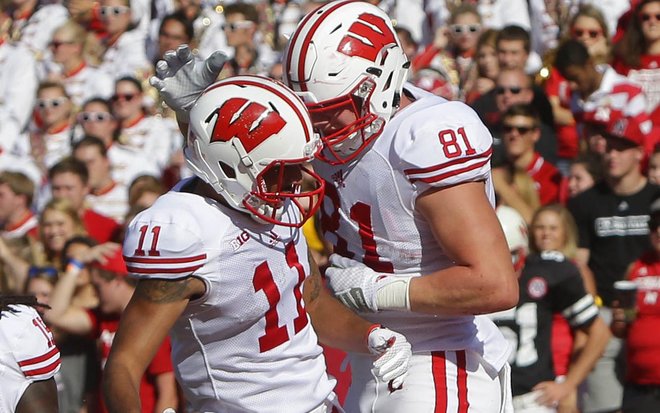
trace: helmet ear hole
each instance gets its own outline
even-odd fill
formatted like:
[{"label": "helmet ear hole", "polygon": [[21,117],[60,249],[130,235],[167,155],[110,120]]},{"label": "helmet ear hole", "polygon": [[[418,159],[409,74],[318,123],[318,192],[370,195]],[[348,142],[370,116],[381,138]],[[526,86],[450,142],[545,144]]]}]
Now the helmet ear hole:
[{"label": "helmet ear hole", "polygon": [[226,164],[226,163],[219,161],[218,163],[223,172],[227,178],[232,179],[236,179],[236,174],[233,168]]}]

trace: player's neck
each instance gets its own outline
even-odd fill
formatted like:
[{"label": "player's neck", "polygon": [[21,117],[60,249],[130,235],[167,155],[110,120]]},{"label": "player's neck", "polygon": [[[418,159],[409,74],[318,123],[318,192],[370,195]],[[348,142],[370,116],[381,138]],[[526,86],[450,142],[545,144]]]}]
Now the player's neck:
[{"label": "player's neck", "polygon": [[198,178],[194,178],[192,182],[188,185],[182,188],[182,192],[186,192],[198,195],[203,197],[208,198],[220,203],[225,206],[229,207],[228,203],[224,199],[221,195],[218,194],[209,184]]}]

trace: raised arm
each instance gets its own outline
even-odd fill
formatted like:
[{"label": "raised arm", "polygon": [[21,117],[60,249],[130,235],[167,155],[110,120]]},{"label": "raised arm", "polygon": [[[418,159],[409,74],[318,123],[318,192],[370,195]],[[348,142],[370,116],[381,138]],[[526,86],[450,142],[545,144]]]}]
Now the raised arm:
[{"label": "raised arm", "polygon": [[181,280],[140,280],[131,300],[123,313],[118,331],[114,339],[110,355],[104,371],[104,396],[109,412],[137,413],[141,412],[139,391],[141,378],[174,323],[184,310],[192,296],[203,294],[205,287],[202,281],[193,277],[188,277]]}]

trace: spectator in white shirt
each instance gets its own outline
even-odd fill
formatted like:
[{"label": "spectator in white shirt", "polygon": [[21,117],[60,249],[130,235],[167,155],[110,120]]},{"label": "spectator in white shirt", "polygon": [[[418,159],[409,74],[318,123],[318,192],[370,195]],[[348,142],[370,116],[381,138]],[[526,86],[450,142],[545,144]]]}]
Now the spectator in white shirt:
[{"label": "spectator in white shirt", "polygon": [[86,199],[92,209],[101,214],[109,217],[120,223],[122,223],[128,210],[128,190],[126,186],[117,182],[112,178],[111,169],[111,163],[105,146],[102,140],[88,135],[74,145],[73,156],[86,165],[89,175],[89,182],[90,191]]}]

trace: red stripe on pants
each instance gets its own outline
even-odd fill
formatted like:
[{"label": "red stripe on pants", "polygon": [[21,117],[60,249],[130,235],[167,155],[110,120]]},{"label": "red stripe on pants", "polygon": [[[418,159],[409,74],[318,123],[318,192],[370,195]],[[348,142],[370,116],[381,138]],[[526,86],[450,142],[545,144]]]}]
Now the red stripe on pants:
[{"label": "red stripe on pants", "polygon": [[457,351],[457,377],[458,399],[459,400],[458,413],[467,413],[469,408],[468,395],[467,377],[466,366],[466,351]]},{"label": "red stripe on pants", "polygon": [[447,395],[446,372],[446,365],[445,352],[441,351],[431,353],[432,375],[434,383],[436,400],[434,413],[446,413],[447,407]]}]

